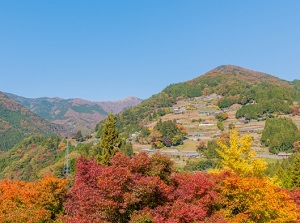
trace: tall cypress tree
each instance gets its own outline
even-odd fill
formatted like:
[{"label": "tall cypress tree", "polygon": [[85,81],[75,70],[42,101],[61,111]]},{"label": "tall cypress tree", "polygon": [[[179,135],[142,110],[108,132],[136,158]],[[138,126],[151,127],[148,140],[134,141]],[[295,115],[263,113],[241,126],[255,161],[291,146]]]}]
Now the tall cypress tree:
[{"label": "tall cypress tree", "polygon": [[294,162],[291,168],[291,172],[290,174],[292,183],[292,187],[300,187],[300,153],[296,153],[294,160]]},{"label": "tall cypress tree", "polygon": [[110,160],[119,149],[120,145],[120,141],[118,131],[116,127],[116,121],[114,115],[110,113],[107,118],[104,124],[101,135],[100,140],[101,155],[98,156],[98,162],[102,164],[108,165]]}]

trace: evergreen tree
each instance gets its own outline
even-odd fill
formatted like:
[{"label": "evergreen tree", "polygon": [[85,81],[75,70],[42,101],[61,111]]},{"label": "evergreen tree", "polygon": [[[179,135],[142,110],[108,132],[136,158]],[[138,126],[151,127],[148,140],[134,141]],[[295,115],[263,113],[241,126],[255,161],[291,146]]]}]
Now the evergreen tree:
[{"label": "evergreen tree", "polygon": [[277,153],[281,151],[292,151],[293,149],[293,143],[299,140],[300,140],[300,135],[297,127],[294,122],[290,119],[286,118],[269,118],[271,119],[267,119],[265,127],[262,133],[261,141],[263,145],[268,146],[271,153]]},{"label": "evergreen tree", "polygon": [[292,186],[295,187],[300,187],[300,153],[297,153],[295,158],[294,161],[294,162],[291,168],[291,176]]},{"label": "evergreen tree", "polygon": [[127,142],[126,139],[123,138],[121,141],[120,151],[125,155],[131,157],[133,154],[133,149],[132,144],[131,142]]},{"label": "evergreen tree", "polygon": [[116,122],[115,117],[114,115],[110,113],[107,118],[104,124],[101,135],[100,140],[101,155],[98,155],[98,162],[102,164],[108,165],[110,160],[119,149],[120,145],[120,141],[118,131],[116,127]]},{"label": "evergreen tree", "polygon": [[81,130],[78,130],[75,134],[73,138],[80,142],[82,142],[84,140],[83,137]]}]

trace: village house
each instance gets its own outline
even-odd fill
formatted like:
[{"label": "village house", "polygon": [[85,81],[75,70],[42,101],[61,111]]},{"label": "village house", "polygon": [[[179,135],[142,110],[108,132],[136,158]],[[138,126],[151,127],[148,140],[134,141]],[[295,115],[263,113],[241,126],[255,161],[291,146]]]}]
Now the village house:
[{"label": "village house", "polygon": [[283,158],[287,158],[291,156],[292,154],[293,153],[289,153],[281,152],[277,154],[279,156],[277,157]]}]

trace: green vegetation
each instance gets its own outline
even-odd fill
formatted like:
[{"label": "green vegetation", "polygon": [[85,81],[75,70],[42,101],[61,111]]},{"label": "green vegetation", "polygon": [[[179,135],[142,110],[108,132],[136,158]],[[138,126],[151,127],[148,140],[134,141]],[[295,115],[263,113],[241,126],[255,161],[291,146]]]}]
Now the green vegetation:
[{"label": "green vegetation", "polygon": [[59,132],[59,128],[57,131],[55,128],[57,126],[46,121],[35,115],[24,107],[18,104],[4,95],[0,93],[0,150],[5,151],[11,149],[15,145],[20,142],[26,137],[32,134],[38,134],[51,135]]},{"label": "green vegetation", "polygon": [[133,152],[133,147],[131,142],[127,142],[126,139],[123,138],[121,141],[120,152],[127,156],[132,157],[134,153]]},{"label": "green vegetation", "polygon": [[171,121],[162,122],[161,119],[160,119],[154,129],[158,131],[161,135],[162,136],[154,141],[159,140],[164,144],[162,145],[169,147],[173,145],[178,145],[183,143],[184,135],[180,130],[176,124],[176,120],[173,121],[169,120]]},{"label": "green vegetation", "polygon": [[216,114],[215,117],[217,120],[221,122],[227,120],[228,118],[228,114],[226,113],[218,113],[220,114]]},{"label": "green vegetation", "polygon": [[129,141],[128,143],[125,138],[121,139],[118,133],[118,129],[116,127],[116,122],[115,117],[114,115],[110,113],[107,118],[105,122],[101,131],[100,140],[100,144],[97,145],[93,147],[92,157],[96,157],[99,163],[102,164],[108,165],[111,158],[112,157],[113,157],[115,153],[119,151],[123,153],[124,155],[131,156],[133,155],[133,150],[132,145]]},{"label": "green vegetation", "polygon": [[[173,105],[178,100],[207,95],[215,93],[222,96],[218,103],[219,108],[228,107],[236,103],[244,105],[237,113],[237,118],[255,119],[259,120],[275,116],[279,114],[290,114],[292,111],[290,107],[294,101],[300,101],[300,92],[296,86],[299,85],[297,81],[291,83],[266,74],[232,66],[221,66],[203,75],[190,81],[174,84],[172,84],[165,88],[161,93],[154,95],[137,106],[128,109],[117,116],[116,121],[119,132],[125,136],[129,136],[130,133],[141,130],[142,127],[149,122],[158,120],[162,116],[169,112],[169,107]],[[101,133],[101,122],[96,129]]]},{"label": "green vegetation", "polygon": [[[68,110],[70,102],[70,100],[61,100],[50,102],[46,97],[45,99],[41,99],[38,103],[33,109],[34,112],[45,119],[53,121],[59,119],[65,119],[64,115],[65,115]],[[49,108],[55,107],[53,105],[58,108],[58,114],[57,112],[54,116],[53,110]]]},{"label": "green vegetation", "polygon": [[277,162],[269,163],[266,171],[266,175],[270,177],[272,177],[278,181],[283,188],[290,189],[297,187],[299,188],[300,184],[299,176],[300,160],[300,153],[296,153],[286,159],[280,160],[275,161]]},{"label": "green vegetation", "polygon": [[261,141],[263,145],[268,146],[271,153],[277,153],[281,151],[286,151],[291,152],[293,149],[293,143],[300,140],[300,133],[298,130],[296,125],[295,125],[291,119],[285,118],[269,118],[271,119],[267,119],[265,127],[262,133]]},{"label": "green vegetation", "polygon": [[219,159],[220,157],[218,153],[217,154],[217,150],[219,147],[217,143],[217,140],[212,140],[207,143],[207,147],[206,148],[203,152],[203,154],[206,158],[210,160],[215,159]]},{"label": "green vegetation", "polygon": [[[63,176],[63,169],[65,154],[65,150],[66,142],[63,142],[60,146],[61,140],[56,136],[47,137],[37,135],[26,138],[21,142],[8,151],[0,155],[0,179],[7,177],[14,179],[27,180],[33,180],[42,178],[44,174],[48,173],[52,173],[56,176],[60,177]],[[71,170],[74,171],[75,158],[72,154],[71,163]],[[70,145],[70,153],[75,153],[75,147]]]},{"label": "green vegetation", "polygon": [[116,122],[113,114],[109,114],[104,124],[101,135],[100,140],[100,149],[99,153],[97,157],[99,163],[108,165],[110,160],[119,149],[120,147],[120,141],[118,131],[116,127]]},{"label": "green vegetation", "polygon": [[[84,104],[73,105],[73,100],[71,99],[56,99],[44,98],[32,99],[20,97],[12,94],[7,94],[8,96],[23,105],[30,109],[35,113],[41,117],[47,120],[53,121],[58,119],[62,120],[66,118],[65,115],[67,112],[69,108],[70,108],[76,112],[80,113],[93,114],[94,111],[98,112],[101,114],[106,115],[107,113],[102,108],[102,107],[96,104],[92,105]],[[56,108],[54,113],[54,108]]]},{"label": "green vegetation", "polygon": [[197,159],[193,160],[188,160],[186,166],[184,168],[185,171],[205,171],[210,169],[214,169],[216,166],[217,165],[216,160],[206,159]]},{"label": "green vegetation", "polygon": [[79,113],[93,114],[95,110],[96,111],[98,112],[98,113],[106,115],[108,113],[106,112],[98,105],[92,105],[94,106],[86,105],[85,104],[83,105],[72,106],[71,109]]},{"label": "green vegetation", "polygon": [[296,90],[300,91],[300,80],[297,80],[297,79],[291,82],[291,83],[294,87]]},{"label": "green vegetation", "polygon": [[218,120],[217,125],[218,129],[222,131],[224,131],[225,130],[223,122],[219,121]]},{"label": "green vegetation", "polygon": [[259,119],[263,117],[273,116],[280,114],[289,114],[292,112],[290,108],[293,102],[300,99],[300,94],[296,91],[291,88],[288,88],[280,86],[275,86],[269,83],[261,83],[249,89],[248,89],[243,93],[244,97],[243,96],[244,103],[251,102],[255,102],[254,104],[250,104],[246,105],[237,111],[236,116],[237,118],[244,117],[247,119]]}]

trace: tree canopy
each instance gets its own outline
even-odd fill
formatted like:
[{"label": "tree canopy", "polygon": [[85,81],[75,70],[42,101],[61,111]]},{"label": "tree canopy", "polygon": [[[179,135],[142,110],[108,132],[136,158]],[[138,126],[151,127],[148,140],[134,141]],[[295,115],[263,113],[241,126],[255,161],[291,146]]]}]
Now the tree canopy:
[{"label": "tree canopy", "polygon": [[263,145],[268,146],[271,153],[277,153],[281,151],[292,151],[294,142],[299,141],[300,139],[300,132],[299,132],[297,127],[293,122],[291,119],[285,118],[271,118],[266,120],[265,128],[264,129],[262,133],[261,141]]},{"label": "tree canopy", "polygon": [[220,167],[226,170],[230,170],[234,173],[243,176],[262,176],[267,166],[267,164],[262,160],[257,158],[255,151],[251,147],[251,143],[252,141],[250,135],[244,135],[241,137],[238,136],[238,132],[234,130],[231,130],[229,143],[225,143],[220,140],[218,142],[219,147],[220,147],[217,151],[221,158],[220,162]]}]

